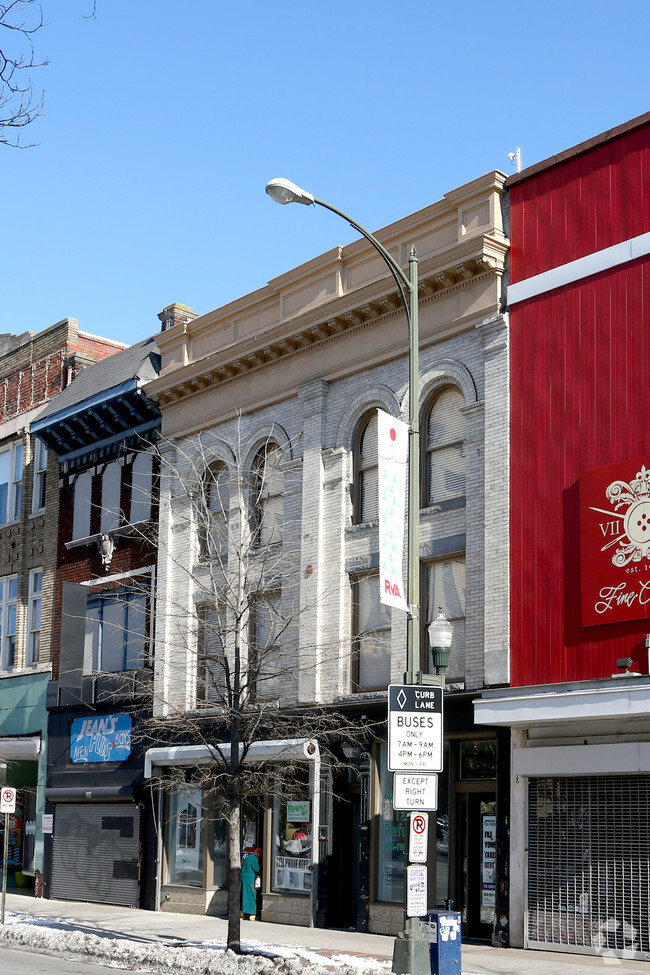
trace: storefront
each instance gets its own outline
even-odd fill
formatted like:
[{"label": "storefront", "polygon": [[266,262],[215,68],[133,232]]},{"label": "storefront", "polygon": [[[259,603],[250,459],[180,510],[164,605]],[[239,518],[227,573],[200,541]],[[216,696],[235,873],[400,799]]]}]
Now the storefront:
[{"label": "storefront", "polygon": [[145,908],[152,908],[150,880],[153,874],[153,831],[150,790],[142,784],[142,750],[135,744],[138,715],[129,709],[117,708],[108,710],[51,710],[49,731],[50,761],[46,793],[44,894],[48,897]]},{"label": "storefront", "polygon": [[17,791],[16,815],[10,819],[8,884],[34,885],[37,875],[43,872],[43,845],[42,816],[44,811],[47,752],[46,731],[47,727],[46,694],[50,675],[48,670],[43,672],[6,677],[0,681],[0,711],[3,735],[0,739],[0,783],[14,787]]},{"label": "storefront", "polygon": [[512,728],[511,776],[510,861],[510,932],[512,945],[644,959],[650,950],[648,908],[650,894],[650,677],[621,675],[606,680],[519,688],[484,693],[475,705],[477,720]]},{"label": "storefront", "polygon": [[[497,769],[498,745],[496,733],[474,728],[471,735],[446,738],[444,750],[444,771],[438,775],[438,809],[430,814],[428,864],[428,907],[444,907],[448,900],[462,913],[464,937],[491,940],[496,922],[497,896],[497,832],[501,825],[497,813]],[[393,773],[387,770],[387,747],[384,743],[377,747],[377,790],[374,799],[376,829],[374,839],[376,854],[373,860],[370,913],[370,931],[393,934],[403,927],[405,845],[408,840],[408,813],[393,810]],[[507,796],[502,808],[507,810]]]},{"label": "storefront", "polygon": [[[191,770],[220,763],[216,751],[204,745],[150,747],[145,756],[145,780],[156,783],[159,862],[160,868],[156,876],[157,902],[161,909],[220,915],[227,912],[227,847],[226,824],[219,812],[214,795],[199,785]],[[244,803],[242,811],[241,836],[242,853],[262,848],[261,916],[263,920],[308,925],[313,922],[316,908],[313,879],[318,873],[321,844],[312,841],[319,835],[321,800],[321,759],[317,743],[307,739],[256,742],[249,747],[246,760],[253,763],[296,762],[299,769],[290,795],[276,795],[258,804]],[[219,748],[227,762],[230,752],[229,745],[221,744]]]}]

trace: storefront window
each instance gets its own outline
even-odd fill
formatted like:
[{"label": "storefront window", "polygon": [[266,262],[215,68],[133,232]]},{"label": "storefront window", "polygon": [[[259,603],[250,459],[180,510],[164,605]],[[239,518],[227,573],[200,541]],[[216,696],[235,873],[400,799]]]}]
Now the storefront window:
[{"label": "storefront window", "polygon": [[214,822],[213,827],[213,885],[216,887],[226,887],[227,863],[227,842],[226,821],[219,819]]},{"label": "storefront window", "polygon": [[182,885],[203,887],[203,854],[201,836],[203,819],[201,790],[188,784],[178,782],[170,798],[167,852],[168,864],[168,883]]},{"label": "storefront window", "polygon": [[283,797],[275,797],[273,811],[274,857],[271,883],[274,891],[301,893],[308,893],[311,889],[311,849],[312,845],[311,802],[306,798],[307,786],[290,801]]},{"label": "storefront window", "polygon": [[443,772],[438,775],[438,808],[436,812],[430,813],[430,822],[435,819],[436,825],[435,854],[436,869],[435,880],[436,894],[435,903],[442,906],[445,900],[450,897],[449,882],[449,783],[450,753],[449,743],[445,741],[443,755]]},{"label": "storefront window", "polygon": [[393,773],[387,770],[387,743],[382,743],[380,750],[380,782],[381,804],[378,876],[378,900],[399,903],[404,901],[404,874],[405,844],[408,839],[408,813],[403,811],[394,811],[393,806]]},{"label": "storefront window", "polygon": [[496,741],[461,741],[460,746],[460,780],[477,779],[492,779],[496,777],[496,753],[497,745]]}]

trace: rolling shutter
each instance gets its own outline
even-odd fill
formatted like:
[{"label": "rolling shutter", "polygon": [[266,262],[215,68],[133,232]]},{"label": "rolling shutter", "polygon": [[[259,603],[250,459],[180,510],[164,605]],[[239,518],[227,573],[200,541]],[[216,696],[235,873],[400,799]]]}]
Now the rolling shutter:
[{"label": "rolling shutter", "polygon": [[138,907],[139,853],[139,812],[136,805],[99,804],[57,804],[55,811],[53,842],[53,871],[50,895],[57,899]]},{"label": "rolling shutter", "polygon": [[529,946],[593,952],[601,955],[646,958],[650,948],[650,776],[586,776],[561,778],[531,778],[529,782],[529,841],[527,922]]}]

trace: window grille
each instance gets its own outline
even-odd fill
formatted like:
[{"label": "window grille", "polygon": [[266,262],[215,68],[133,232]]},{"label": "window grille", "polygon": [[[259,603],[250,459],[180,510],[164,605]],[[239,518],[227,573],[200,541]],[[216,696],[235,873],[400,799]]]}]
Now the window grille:
[{"label": "window grille", "polygon": [[612,956],[644,958],[650,949],[650,776],[591,776],[559,778],[532,778],[529,782],[529,837],[527,918],[528,942],[531,947],[555,947],[562,950],[581,950]]}]

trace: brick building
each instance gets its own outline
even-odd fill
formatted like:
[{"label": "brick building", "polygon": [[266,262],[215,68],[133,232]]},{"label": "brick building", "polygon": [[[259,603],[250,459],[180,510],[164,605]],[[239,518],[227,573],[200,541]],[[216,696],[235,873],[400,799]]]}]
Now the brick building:
[{"label": "brick building", "polygon": [[[281,708],[333,705],[380,730],[344,752],[353,764],[342,772],[315,766],[318,752],[305,753],[305,809],[296,825],[294,805],[275,797],[245,816],[244,844],[264,847],[261,918],[307,924],[312,915],[320,923],[394,933],[402,927],[405,813],[394,812],[385,738],[387,684],[403,681],[407,620],[378,601],[377,408],[397,418],[408,416],[407,325],[394,281],[366,240],[359,240],[296,267],[259,290],[201,317],[174,322],[159,336],[162,374],[147,387],[162,409],[163,463],[176,473],[162,482],[156,633],[156,703],[162,715],[183,712],[219,727],[219,701],[206,690],[206,676],[233,659],[212,580],[221,573],[226,580],[260,538],[285,566],[259,585],[263,613],[252,612],[240,634],[249,668],[267,645],[293,660],[293,670],[269,693]],[[450,896],[463,912],[468,936],[491,937],[496,899],[480,840],[497,829],[497,746],[508,752],[508,736],[474,726],[472,701],[479,689],[507,683],[508,463],[508,348],[501,289],[508,244],[503,207],[504,176],[494,171],[446,195],[444,199],[377,232],[380,240],[403,265],[415,243],[420,261],[420,408],[422,436],[421,545],[421,669],[428,669],[425,625],[441,606],[453,623],[454,640],[447,678],[445,774],[440,776],[440,803],[429,852],[429,902],[440,904]],[[225,909],[226,849],[214,825],[219,820],[191,776],[199,751],[168,748],[150,754],[145,774],[169,775],[179,792],[165,795],[164,860],[159,877],[162,908],[210,912]],[[206,491],[210,516],[205,523],[194,501]],[[266,757],[288,745],[276,740],[259,743]],[[273,622],[291,616],[291,622],[276,639]],[[192,814],[193,859],[189,858],[187,820]],[[228,541],[209,543],[212,531]]]},{"label": "brick building", "polygon": [[32,876],[43,868],[43,845],[41,828],[47,754],[45,696],[52,660],[53,599],[55,578],[58,518],[58,492],[56,464],[29,426],[40,410],[70,384],[88,363],[111,356],[124,346],[79,331],[77,320],[67,318],[40,333],[7,334],[0,336],[0,593],[0,766],[2,782],[18,788],[18,820],[12,835],[11,863],[20,874]]},{"label": "brick building", "polygon": [[155,846],[150,802],[142,784],[142,746],[137,729],[150,711],[149,695],[153,650],[151,626],[155,572],[155,475],[152,446],[160,424],[159,410],[146,396],[145,387],[158,373],[159,355],[154,339],[148,339],[120,351],[109,360],[88,367],[73,384],[41,411],[32,427],[52,455],[58,477],[55,482],[61,513],[55,547],[56,569],[51,679],[47,688],[49,750],[45,809],[54,817],[54,831],[45,841],[44,894],[49,897],[150,907],[151,895],[146,883]]}]

